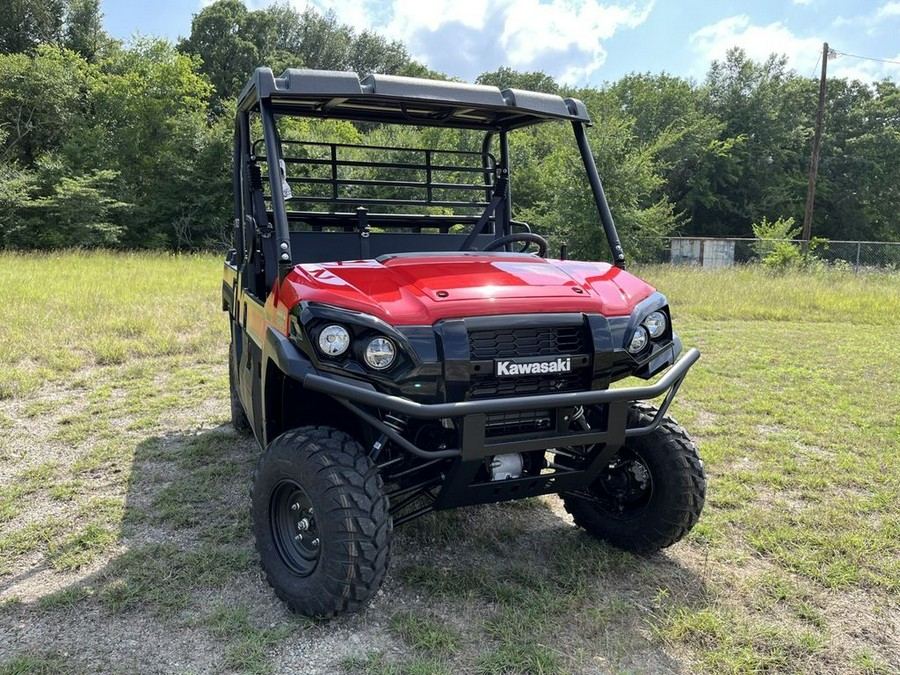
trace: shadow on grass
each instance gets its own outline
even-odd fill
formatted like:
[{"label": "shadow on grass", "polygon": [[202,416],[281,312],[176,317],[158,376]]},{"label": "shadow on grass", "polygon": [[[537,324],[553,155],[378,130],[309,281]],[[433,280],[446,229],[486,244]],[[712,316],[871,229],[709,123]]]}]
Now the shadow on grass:
[{"label": "shadow on grass", "polygon": [[[705,581],[666,553],[643,557],[616,550],[574,527],[551,497],[434,514],[401,530],[396,539],[393,575],[405,592],[415,596],[412,611],[427,620],[429,616],[442,618],[463,641],[481,643],[476,653],[454,663],[456,671],[485,673],[644,672],[681,672],[679,664],[669,656],[657,629],[669,612],[704,606],[709,600]],[[417,638],[404,635],[406,642],[417,647]],[[421,655],[430,655],[425,637]]]},{"label": "shadow on grass", "polygon": [[[255,672],[268,670],[288,634],[295,641],[323,639],[336,630],[381,631],[377,641],[403,644],[399,658],[385,659],[364,642],[362,652],[343,662],[345,671],[374,673],[407,672],[547,673],[622,670],[679,672],[655,629],[659,613],[706,603],[704,581],[666,554],[642,558],[612,549],[579,531],[551,505],[552,497],[438,513],[403,526],[395,532],[393,563],[384,590],[364,615],[311,625],[288,614],[260,578],[250,527],[248,490],[258,449],[254,441],[223,426],[195,433],[161,435],[137,444],[121,521],[120,542],[126,550],[76,583],[42,597],[37,604],[6,608],[0,612],[27,616],[92,611],[98,625],[115,627],[118,619],[152,622],[158,631],[200,631],[200,640],[213,644],[215,669]],[[111,662],[96,663],[91,643],[77,644],[79,632],[51,636],[32,631],[26,636],[12,636],[30,658],[36,650],[56,659],[56,649],[91,667],[168,668],[159,654],[131,655],[133,662],[111,653]]]},{"label": "shadow on grass", "polygon": [[129,546],[125,553],[110,562],[98,576],[97,598],[111,611],[138,609],[168,615],[188,610],[197,604],[195,596],[227,587],[239,576],[253,571],[254,552],[249,527],[248,490],[257,448],[252,439],[236,435],[229,426],[223,426],[193,434],[170,434],[149,438],[137,445],[122,523],[123,542]]},{"label": "shadow on grass", "polygon": [[[38,597],[36,602],[7,602],[0,611],[0,673],[41,671],[42,658],[49,672],[66,671],[174,672],[183,668],[209,670],[208,643],[213,643],[221,668],[245,671],[258,670],[268,659],[258,655],[243,661],[238,649],[265,637],[267,629],[238,616],[241,630],[216,644],[204,627],[210,615],[231,601],[234,588],[261,591],[249,525],[248,488],[257,451],[255,443],[223,425],[193,433],[166,434],[148,438],[129,448],[126,498],[85,497],[85,505],[117,503],[105,511],[84,509],[69,522],[76,537],[46,539],[35,549],[44,552],[39,561],[17,576],[4,578],[3,585],[15,599],[17,592]],[[111,464],[95,466],[84,479],[87,489],[103,492],[113,472]],[[52,571],[78,574],[78,581],[59,589]],[[174,648],[162,647],[168,636],[192,631],[197,633]],[[52,563],[63,556],[77,563],[61,570]],[[145,639],[150,649],[130,648],[127,638],[134,631],[134,646]],[[120,551],[96,569],[96,561],[108,555],[111,548]],[[35,585],[43,582],[58,589],[42,593]],[[62,657],[67,667],[55,668]],[[71,621],[74,612],[80,621]]]}]

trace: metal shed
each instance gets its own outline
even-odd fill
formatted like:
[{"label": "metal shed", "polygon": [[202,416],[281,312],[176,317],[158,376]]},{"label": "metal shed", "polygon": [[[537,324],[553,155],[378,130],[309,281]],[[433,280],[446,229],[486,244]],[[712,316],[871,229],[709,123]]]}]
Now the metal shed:
[{"label": "metal shed", "polygon": [[675,264],[687,264],[698,265],[709,269],[733,265],[735,257],[735,240],[710,238],[672,238],[671,243],[671,262]]}]

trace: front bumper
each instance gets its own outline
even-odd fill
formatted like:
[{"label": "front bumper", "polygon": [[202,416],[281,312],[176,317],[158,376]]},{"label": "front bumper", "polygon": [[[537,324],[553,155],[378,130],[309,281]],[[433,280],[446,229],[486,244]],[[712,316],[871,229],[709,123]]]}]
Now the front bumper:
[{"label": "front bumper", "polygon": [[[608,443],[617,435],[623,442],[626,437],[649,433],[658,427],[688,370],[701,357],[698,349],[689,349],[658,381],[646,386],[493,399],[430,404],[419,403],[313,373],[306,374],[303,379],[304,387],[330,396],[363,417],[400,446],[420,457],[430,459],[471,455],[476,452],[482,456],[500,454],[505,451],[526,452],[562,446]],[[545,434],[535,434],[532,440],[511,442],[504,439],[489,443],[485,438],[484,430],[485,414],[542,409],[555,410],[560,421],[568,422],[564,412],[580,406],[608,405],[612,408],[665,395],[665,399],[652,423],[643,427],[626,429],[624,422],[627,414],[609,415],[609,429],[603,432],[594,430],[571,431],[558,428]],[[447,419],[456,420],[464,431],[460,449],[430,451],[417,448],[375,417],[360,409],[359,404],[424,420]]]},{"label": "front bumper", "polygon": [[[480,400],[433,404],[423,404],[313,373],[306,374],[303,379],[303,386],[311,390],[327,394],[342,402],[357,403],[419,419],[465,418],[477,415],[532,410],[542,408],[558,409],[601,404],[628,403],[635,401],[652,399],[669,392],[653,424],[646,427],[626,430],[625,436],[649,433],[657,427],[670,402],[691,366],[700,358],[700,352],[694,347],[682,355],[657,382],[647,386]],[[438,453],[422,450],[415,453],[425,457],[435,457]],[[571,441],[555,445],[573,445]],[[445,451],[460,455],[460,451]]]},{"label": "front bumper", "polygon": [[[434,460],[455,458],[443,479],[434,508],[447,508],[471,504],[502,501],[548,493],[582,489],[591,484],[628,437],[650,433],[658,427],[689,369],[701,357],[698,349],[690,349],[668,369],[658,381],[648,386],[433,404],[424,404],[361,387],[355,384],[310,372],[302,380],[304,387],[330,396],[383,434],[398,446],[423,459]],[[584,449],[572,463],[549,474],[533,475],[500,481],[476,482],[476,475],[485,458],[506,453],[524,453],[576,447]],[[429,451],[415,446],[369,411],[374,408],[423,420],[451,419],[459,432],[459,448]],[[489,437],[486,433],[487,414],[550,409],[556,424],[552,430],[514,436]],[[634,401],[654,399],[664,394],[664,399],[650,425],[627,428],[628,410]],[[571,428],[577,409],[583,406],[601,406],[605,412],[602,425],[595,428]]]}]

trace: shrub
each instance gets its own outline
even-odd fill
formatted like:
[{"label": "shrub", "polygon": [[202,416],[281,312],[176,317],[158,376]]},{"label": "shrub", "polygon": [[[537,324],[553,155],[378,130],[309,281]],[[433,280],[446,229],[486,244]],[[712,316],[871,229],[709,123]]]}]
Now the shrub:
[{"label": "shrub", "polygon": [[781,218],[770,222],[764,216],[761,222],[752,224],[753,231],[758,240],[753,246],[757,256],[765,266],[772,269],[783,270],[799,266],[802,260],[799,243],[792,240],[800,233],[800,227],[794,227],[794,221],[793,217],[785,219]]}]

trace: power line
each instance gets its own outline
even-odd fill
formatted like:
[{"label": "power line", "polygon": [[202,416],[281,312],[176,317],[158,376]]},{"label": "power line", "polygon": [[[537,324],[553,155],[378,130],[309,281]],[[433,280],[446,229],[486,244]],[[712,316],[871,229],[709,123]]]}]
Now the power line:
[{"label": "power line", "polygon": [[838,55],[884,63],[888,63],[898,65],[900,65],[900,61],[894,60],[863,56],[842,52],[836,50],[832,50],[833,53]]},{"label": "power line", "polygon": [[814,66],[813,71],[811,77],[815,77],[816,73],[818,69],[819,62],[821,58],[821,54],[817,55],[817,60]]}]

